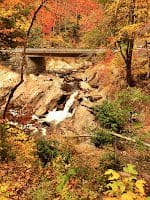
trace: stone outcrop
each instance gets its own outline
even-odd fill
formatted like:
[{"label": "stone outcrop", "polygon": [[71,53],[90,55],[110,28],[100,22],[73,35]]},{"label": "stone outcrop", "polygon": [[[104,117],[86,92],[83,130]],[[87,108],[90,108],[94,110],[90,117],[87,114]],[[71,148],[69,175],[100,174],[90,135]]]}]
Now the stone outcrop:
[{"label": "stone outcrop", "polygon": [[[80,64],[76,61],[70,64],[63,60],[51,59],[47,71],[52,71],[35,76],[34,74],[25,75],[24,81],[15,92],[13,98],[11,102],[11,106],[15,109],[19,109],[24,113],[29,107],[30,111],[30,115],[34,114],[40,116],[48,112],[53,110],[55,108],[59,111],[63,110],[70,96],[74,91],[78,91],[78,95],[76,96],[72,106],[69,108],[68,112],[74,114],[69,118],[64,120],[64,122],[61,122],[59,126],[62,131],[67,133],[71,131],[75,135],[81,135],[88,134],[88,128],[94,129],[97,125],[94,116],[91,111],[91,108],[95,105],[101,103],[106,97],[107,90],[105,91],[99,89],[99,80],[98,74],[100,66],[99,65],[86,67],[89,63],[82,62]],[[8,93],[12,87],[19,81],[19,74],[4,68],[0,71],[1,75],[0,83],[1,89],[0,97],[2,98],[6,92]]]}]

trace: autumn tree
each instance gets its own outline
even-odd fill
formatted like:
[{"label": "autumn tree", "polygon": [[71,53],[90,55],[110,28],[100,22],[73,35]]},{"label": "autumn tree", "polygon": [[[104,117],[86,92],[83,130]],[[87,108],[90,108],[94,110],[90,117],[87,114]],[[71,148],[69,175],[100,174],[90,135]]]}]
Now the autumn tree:
[{"label": "autumn tree", "polygon": [[0,41],[2,45],[1,46],[5,48],[9,47],[14,48],[18,46],[22,46],[23,45],[26,34],[30,25],[31,20],[34,13],[34,12],[40,3],[40,1],[36,1],[36,3],[26,0],[22,1],[18,0],[14,1],[6,0],[0,2]]},{"label": "autumn tree", "polygon": [[39,22],[42,26],[42,30],[46,39],[49,35],[52,39],[53,34],[56,40],[58,35],[68,42],[76,43],[78,44],[80,40],[80,36],[84,34],[89,31],[94,29],[102,18],[102,9],[100,5],[94,0],[62,0],[56,0],[58,1],[54,1],[50,4],[48,4],[42,9],[42,13],[41,11],[39,17]]},{"label": "autumn tree", "polygon": [[149,14],[148,7],[148,1],[146,0],[141,1],[139,0],[115,0],[111,3],[107,3],[106,1],[106,12],[108,19],[108,26],[111,30],[118,46],[125,63],[127,84],[130,86],[134,86],[134,82],[132,74],[132,62],[135,39],[140,36],[140,30],[148,25],[148,18]]},{"label": "autumn tree", "polygon": [[[57,40],[57,36],[62,37],[67,42],[74,43],[78,43],[80,35],[84,35],[85,33],[95,29],[102,18],[102,9],[100,4],[98,4],[97,0],[48,0],[46,4],[41,8],[33,27],[28,41],[28,46],[35,47],[42,46],[42,43],[48,41],[47,45],[51,39],[53,35]],[[32,17],[35,9],[40,4],[40,0],[33,2],[26,0],[22,1],[18,0],[14,1],[6,0],[0,2],[0,12],[1,16],[0,20],[1,22],[0,29],[0,37],[3,47],[11,47],[22,46],[24,38]]]},{"label": "autumn tree", "polygon": [[24,8],[16,3],[16,1],[10,1],[12,2],[5,0],[7,1],[1,1],[0,4],[0,39],[1,47],[11,47],[13,48],[22,44],[23,40],[22,38],[25,36],[25,32],[26,26],[29,24],[25,23],[26,16],[29,14],[29,8],[28,6],[24,7]]}]

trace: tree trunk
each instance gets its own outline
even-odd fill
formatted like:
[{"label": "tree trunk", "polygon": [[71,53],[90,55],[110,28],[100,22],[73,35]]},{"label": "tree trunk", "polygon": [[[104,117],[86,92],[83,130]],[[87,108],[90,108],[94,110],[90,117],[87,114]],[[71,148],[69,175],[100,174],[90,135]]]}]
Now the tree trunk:
[{"label": "tree trunk", "polygon": [[134,39],[128,39],[128,42],[126,52],[126,57],[125,61],[126,65],[126,76],[127,84],[132,87],[135,86],[135,83],[133,79],[132,72],[132,59],[133,51],[134,43]]},{"label": "tree trunk", "polygon": [[126,63],[126,79],[127,83],[130,87],[134,87],[135,85],[135,83],[132,76],[132,69],[131,62],[129,59]]},{"label": "tree trunk", "polygon": [[147,56],[148,66],[147,75],[147,79],[149,79],[150,77],[150,56],[148,47],[148,43],[146,39],[145,41],[146,55]]},{"label": "tree trunk", "polygon": [[[132,87],[136,85],[135,84],[132,76],[132,59],[134,44],[134,38],[128,38],[126,52],[125,58],[126,68],[126,76],[127,84]],[[135,13],[135,0],[131,0],[130,3],[129,14],[128,25],[134,24],[135,18],[134,11]]]},{"label": "tree trunk", "polygon": [[120,49],[120,52],[124,60],[125,64],[126,74],[126,78],[127,84],[131,87],[135,86],[135,83],[133,79],[132,72],[132,58],[134,43],[134,39],[128,39],[128,41],[125,53],[124,54],[123,49],[120,41],[117,42],[118,45]]}]

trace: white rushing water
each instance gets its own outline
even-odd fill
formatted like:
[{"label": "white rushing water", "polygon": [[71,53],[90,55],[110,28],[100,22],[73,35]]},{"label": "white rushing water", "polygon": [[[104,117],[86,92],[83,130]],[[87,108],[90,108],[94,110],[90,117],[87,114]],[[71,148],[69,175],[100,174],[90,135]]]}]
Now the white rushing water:
[{"label": "white rushing water", "polygon": [[56,108],[51,111],[49,111],[49,113],[43,116],[45,117],[41,118],[37,117],[39,116],[33,115],[32,116],[33,121],[35,119],[36,119],[41,123],[45,122],[48,123],[54,122],[56,125],[68,118],[72,117],[75,111],[75,109],[72,113],[70,112],[69,111],[75,100],[75,98],[78,94],[78,91],[75,91],[70,97],[66,103],[63,110],[61,110],[57,111],[57,108]]}]

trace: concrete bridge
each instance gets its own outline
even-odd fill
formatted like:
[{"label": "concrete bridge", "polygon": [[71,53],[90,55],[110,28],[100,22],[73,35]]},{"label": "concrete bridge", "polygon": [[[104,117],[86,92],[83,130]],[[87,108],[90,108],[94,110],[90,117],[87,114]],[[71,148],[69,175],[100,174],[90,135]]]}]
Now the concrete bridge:
[{"label": "concrete bridge", "polygon": [[[51,49],[45,48],[26,48],[26,57],[28,66],[27,73],[41,73],[45,71],[47,63],[45,62],[47,61],[46,57],[50,57],[52,58],[56,57],[56,59],[65,57],[65,59],[69,58],[77,58],[84,57],[87,59],[88,59],[96,55],[100,55],[105,53],[106,51],[106,49],[65,49],[61,49],[49,48]],[[15,48],[17,49],[0,50],[1,57],[2,57],[6,54],[8,54],[10,58],[7,65],[9,66],[13,66],[15,70],[16,69],[19,68],[23,51],[23,48]]]},{"label": "concrete bridge", "polygon": [[[26,52],[27,57],[43,57],[47,56],[58,57],[79,57],[77,56],[83,57],[91,55],[102,54],[106,52],[106,49],[64,49],[66,48],[62,49],[49,48],[51,49],[45,48],[28,48],[27,47]],[[23,53],[23,48],[15,48],[17,49],[4,50],[0,50],[3,52],[5,51],[11,53],[19,54]]]}]

